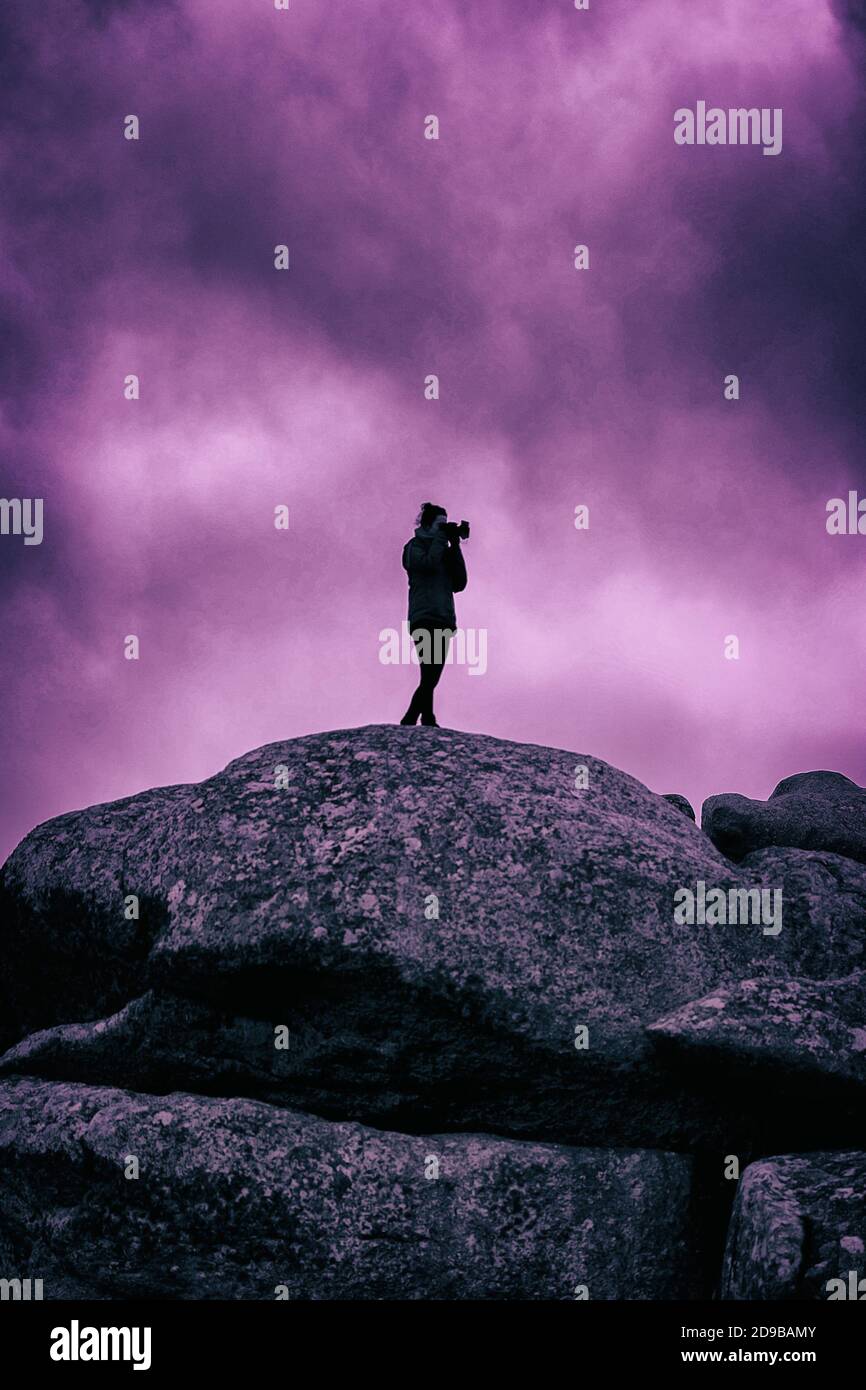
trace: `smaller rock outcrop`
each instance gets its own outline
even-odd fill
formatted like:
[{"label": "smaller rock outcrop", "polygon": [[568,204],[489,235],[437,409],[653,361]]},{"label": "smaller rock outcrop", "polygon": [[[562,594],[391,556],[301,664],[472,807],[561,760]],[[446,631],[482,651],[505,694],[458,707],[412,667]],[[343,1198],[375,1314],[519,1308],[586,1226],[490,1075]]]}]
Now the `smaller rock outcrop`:
[{"label": "smaller rock outcrop", "polygon": [[866,1152],[843,1152],[776,1156],[751,1165],[743,1174],[733,1211],[725,1256],[721,1295],[724,1300],[825,1300],[850,1296],[841,1290],[855,1288],[862,1279],[861,1295],[866,1293]]},{"label": "smaller rock outcrop", "polygon": [[702,811],[702,827],[716,846],[732,860],[741,860],[749,851],[775,846],[828,851],[866,863],[866,791],[843,774],[829,770],[792,775],[779,783],[767,801],[756,800],[734,793],[715,795],[705,800]]},{"label": "smaller rock outcrop", "polygon": [[855,972],[842,979],[816,981],[800,978],[747,980],[718,990],[673,1012],[649,1027],[648,1033],[674,1049],[738,1067],[780,1072],[790,1082],[810,1074],[835,1082],[852,1083],[862,1088],[866,1101],[866,972]]}]

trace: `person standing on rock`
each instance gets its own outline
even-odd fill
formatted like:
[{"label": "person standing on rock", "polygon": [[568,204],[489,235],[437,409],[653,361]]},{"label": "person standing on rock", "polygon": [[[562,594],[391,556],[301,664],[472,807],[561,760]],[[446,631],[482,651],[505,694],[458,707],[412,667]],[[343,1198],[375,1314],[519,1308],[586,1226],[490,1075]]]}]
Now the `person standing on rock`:
[{"label": "person standing on rock", "polygon": [[438,727],[433,710],[433,695],[442,673],[456,622],[454,594],[465,589],[468,578],[459,540],[468,536],[468,525],[448,523],[446,509],[426,501],[422,506],[413,538],[404,545],[402,563],[408,575],[409,593],[408,624],[420,664],[420,680],[401,725],[415,725],[419,717],[422,725]]}]

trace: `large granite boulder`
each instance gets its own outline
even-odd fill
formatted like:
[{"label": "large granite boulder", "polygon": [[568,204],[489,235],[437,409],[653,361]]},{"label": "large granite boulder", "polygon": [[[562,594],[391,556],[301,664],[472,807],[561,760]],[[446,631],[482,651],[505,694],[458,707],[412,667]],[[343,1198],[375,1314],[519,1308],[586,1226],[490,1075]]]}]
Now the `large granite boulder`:
[{"label": "large granite boulder", "polygon": [[180,1094],[157,1097],[82,1085],[17,1079],[0,1084],[0,1238],[8,1277],[42,1277],[45,1297],[213,1299],[666,1299],[688,1297],[696,1287],[690,1158],[669,1153],[584,1150],[466,1135],[408,1136],[323,1120],[243,1099],[225,1100]]},{"label": "large granite boulder", "polygon": [[818,1153],[771,1157],[748,1167],[740,1181],[728,1235],[721,1294],[725,1300],[840,1300],[854,1292],[860,1302],[866,1295],[866,1152]]},{"label": "large granite boulder", "polygon": [[[755,868],[735,869],[681,811],[625,774],[593,758],[450,731],[371,727],[270,745],[238,760],[201,785],[165,789],[59,818],[33,831],[3,869],[2,982],[16,1020],[16,1036],[42,1026],[104,1020],[97,1028],[36,1041],[9,1065],[60,1075],[124,1084],[253,1094],[323,1115],[407,1129],[474,1129],[574,1143],[664,1146],[711,1145],[740,1129],[755,1135],[755,1116],[740,1114],[738,1096],[706,1098],[701,1083],[667,1070],[644,1031],[648,1024],[725,983],[789,971],[809,948],[809,908],[797,933],[768,934],[759,926],[676,922],[673,895],[699,883],[735,890],[755,885]],[[849,972],[847,918],[836,949],[833,924],[822,923],[814,953],[826,975]],[[281,1056],[273,1044],[277,1028],[291,1039]],[[140,917],[127,919],[131,894],[139,900]]]},{"label": "large granite boulder", "polygon": [[766,802],[731,793],[714,795],[703,803],[701,826],[722,852],[735,861],[753,850],[776,846],[827,851],[866,863],[866,791],[841,773],[827,771],[818,771],[794,775],[780,782]]}]

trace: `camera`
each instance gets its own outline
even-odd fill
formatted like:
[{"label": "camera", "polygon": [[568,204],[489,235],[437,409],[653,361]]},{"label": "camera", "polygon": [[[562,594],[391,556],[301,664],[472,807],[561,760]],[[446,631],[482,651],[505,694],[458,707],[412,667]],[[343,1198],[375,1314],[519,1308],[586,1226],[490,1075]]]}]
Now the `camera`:
[{"label": "camera", "polygon": [[455,522],[446,522],[442,524],[441,530],[451,541],[464,540],[468,539],[470,532],[470,528],[469,523],[465,520],[461,520],[459,524]]}]

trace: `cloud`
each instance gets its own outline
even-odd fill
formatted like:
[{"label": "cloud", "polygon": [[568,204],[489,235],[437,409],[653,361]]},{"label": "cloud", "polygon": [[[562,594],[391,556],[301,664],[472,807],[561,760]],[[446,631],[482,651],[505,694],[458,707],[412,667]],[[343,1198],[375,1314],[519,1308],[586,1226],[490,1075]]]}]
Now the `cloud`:
[{"label": "cloud", "polygon": [[[5,759],[15,797],[3,826],[5,847],[46,815],[155,784],[202,777],[251,746],[317,729],[399,717],[412,674],[378,663],[378,631],[401,620],[406,592],[399,554],[421,500],[430,495],[473,522],[461,621],[490,630],[489,670],[482,680],[449,669],[441,686],[442,717],[453,725],[602,755],[661,790],[683,790],[695,801],[723,787],[765,796],[779,776],[820,764],[866,778],[864,755],[851,733],[863,653],[857,538],[825,535],[824,503],[862,480],[862,291],[851,263],[863,234],[861,55],[837,7],[802,0],[695,10],[686,0],[613,0],[582,15],[560,3],[295,5],[285,14],[236,0],[33,7],[16,0],[2,21],[16,65],[0,109],[5,152],[0,295],[14,348],[0,378],[5,495],[44,495],[47,538],[39,549],[1,538],[7,646]],[[769,161],[750,148],[682,149],[672,142],[674,109],[697,100],[784,108],[784,154]],[[123,637],[141,636],[141,662],[123,661]],[[722,399],[727,373],[741,376],[741,400]],[[741,635],[741,661],[724,660],[726,634]],[[590,531],[574,531],[575,504],[590,505]],[[590,271],[573,269],[575,244],[590,246]],[[139,115],[141,140],[123,140],[123,118]],[[290,531],[273,529],[276,504],[290,506]],[[276,244],[290,246],[291,270],[274,270]],[[123,399],[127,374],[141,377],[140,400]],[[422,138],[429,113],[440,116],[439,142]],[[440,376],[440,400],[424,400],[427,374]]]}]

